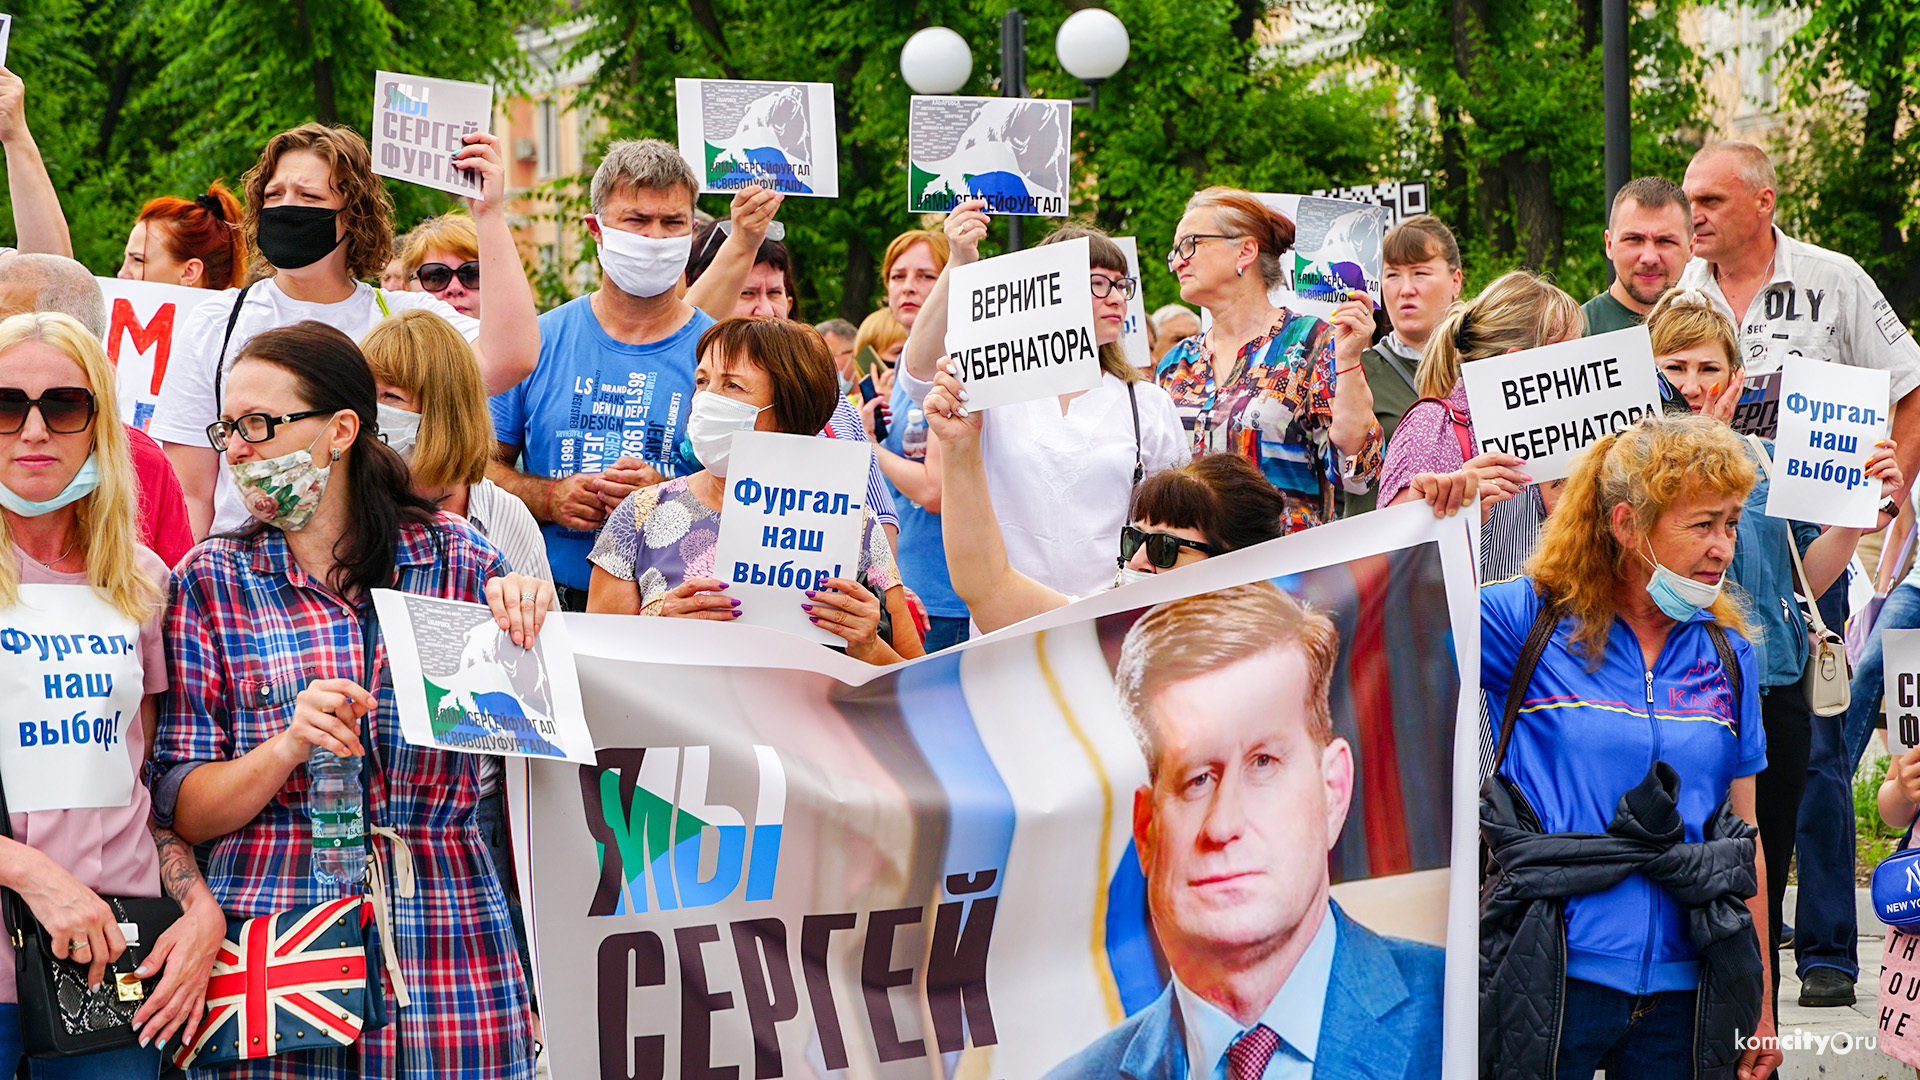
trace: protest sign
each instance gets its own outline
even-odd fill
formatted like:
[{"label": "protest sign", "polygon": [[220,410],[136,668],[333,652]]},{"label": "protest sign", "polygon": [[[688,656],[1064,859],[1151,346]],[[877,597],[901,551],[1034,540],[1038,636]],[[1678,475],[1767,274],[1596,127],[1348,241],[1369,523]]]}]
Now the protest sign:
[{"label": "protest sign", "polygon": [[1772,439],[1778,427],[1781,374],[1777,369],[1769,374],[1756,376],[1748,375],[1743,381],[1743,389],[1730,422],[1735,430],[1743,434],[1753,434]]},{"label": "protest sign", "polygon": [[1121,344],[1129,363],[1138,368],[1146,368],[1152,365],[1150,341],[1148,332],[1145,294],[1138,257],[1136,237],[1113,237],[1114,242],[1123,250],[1127,265],[1126,274],[1136,282],[1135,294],[1128,302]]},{"label": "protest sign", "polygon": [[108,309],[109,327],[105,342],[106,352],[118,371],[117,387],[121,421],[144,430],[148,427],[177,345],[185,344],[177,335],[184,329],[189,313],[204,301],[230,302],[222,292],[153,282],[96,277]]},{"label": "protest sign", "polygon": [[1781,365],[1780,414],[1766,509],[1766,515],[1837,526],[1871,528],[1877,524],[1881,482],[1863,471],[1878,442],[1886,438],[1890,423],[1890,373],[1884,369],[1870,369],[1790,356]]},{"label": "protest sign", "polygon": [[[1319,1013],[1318,1069],[1360,1076],[1362,1062],[1383,1071],[1468,1080],[1475,1070],[1478,923],[1474,889],[1478,624],[1466,525],[1409,506],[1301,533],[1091,598],[904,666],[878,670],[763,628],[666,619],[577,616],[583,699],[601,752],[594,768],[530,760],[524,785],[508,776],[512,820],[526,823],[531,926],[554,1077],[1043,1077],[1131,1018],[1168,1027],[1169,933],[1293,932],[1297,914],[1275,927],[1223,892],[1201,903],[1163,879],[1150,889],[1130,823],[1148,765],[1125,717],[1121,687],[1136,678],[1180,683],[1198,638],[1307,607],[1331,620],[1324,706],[1351,767],[1351,797],[1316,766],[1271,774],[1337,806],[1325,831],[1260,818],[1300,804],[1275,801],[1247,811],[1269,841],[1240,868],[1299,879],[1303,897],[1330,887],[1341,936]],[[1286,649],[1247,660],[1258,698],[1193,696],[1154,721],[1187,735],[1258,723],[1268,746],[1310,741],[1304,655]],[[1134,1051],[1144,1075],[1161,1075],[1183,1051],[1177,1036]],[[1194,826],[1160,808],[1154,843],[1192,843]],[[1197,948],[1171,960],[1187,985],[1211,983],[1202,954]],[[1365,1004],[1374,977],[1394,978],[1393,1008]],[[1081,1058],[1064,1075],[1097,1075]]]},{"label": "protest sign", "polygon": [[843,440],[746,430],[733,435],[724,482],[725,494],[714,558],[714,576],[729,583],[728,595],[740,601],[740,622],[783,630],[826,644],[845,645],[845,640],[809,621],[806,592],[825,588],[827,578],[857,579],[865,532],[865,495],[873,455],[867,446]]},{"label": "protest sign", "polygon": [[1882,642],[1884,665],[1884,714],[1887,720],[1886,736],[1889,753],[1896,758],[1920,744],[1920,629],[1884,629],[1879,631]]},{"label": "protest sign", "polygon": [[375,174],[473,198],[481,194],[478,172],[453,167],[453,159],[464,147],[464,135],[491,130],[493,91],[490,85],[378,71],[375,80],[371,148]]},{"label": "protest sign", "polygon": [[9,41],[12,18],[11,14],[0,14],[0,68],[5,65]]},{"label": "protest sign", "polygon": [[676,105],[680,151],[700,178],[702,193],[731,193],[752,184],[788,195],[835,197],[838,193],[833,85],[824,83],[770,82],[676,78]]},{"label": "protest sign", "polygon": [[18,602],[0,612],[0,700],[8,702],[8,715],[0,725],[0,778],[11,813],[128,806],[132,796],[135,762],[128,735],[141,720],[144,686],[140,625],[118,611],[89,585],[19,584]]},{"label": "protest sign", "polygon": [[403,736],[410,745],[468,753],[562,759],[591,765],[595,750],[582,710],[565,619],[558,610],[550,612],[530,647],[516,645],[484,605],[380,589],[372,592],[386,645]]},{"label": "protest sign", "polygon": [[910,204],[912,212],[949,211],[963,199],[984,198],[990,214],[1061,216],[1067,214],[1071,115],[1070,101],[985,97],[916,97],[911,98],[908,134]]},{"label": "protest sign", "polygon": [[1283,281],[1269,292],[1272,304],[1325,319],[1348,297],[1364,294],[1377,310],[1381,305],[1382,241],[1388,216],[1386,209],[1367,203],[1300,195],[1260,193],[1254,196],[1266,206],[1287,216],[1295,225],[1294,247],[1283,257]]},{"label": "protest sign", "polygon": [[1477,453],[1502,452],[1527,460],[1526,471],[1537,484],[1568,476],[1572,459],[1594,441],[1660,411],[1658,381],[1647,330],[1640,326],[1462,364]]},{"label": "protest sign", "polygon": [[1389,225],[1396,225],[1408,218],[1428,213],[1430,209],[1428,183],[1424,181],[1388,181],[1383,183],[1314,190],[1310,194],[1314,196],[1378,205],[1386,211]]},{"label": "protest sign", "polygon": [[1089,243],[1084,237],[949,268],[949,314],[945,345],[969,393],[967,408],[975,410],[1090,389],[1099,384],[1101,374],[1094,334],[1089,280]]}]

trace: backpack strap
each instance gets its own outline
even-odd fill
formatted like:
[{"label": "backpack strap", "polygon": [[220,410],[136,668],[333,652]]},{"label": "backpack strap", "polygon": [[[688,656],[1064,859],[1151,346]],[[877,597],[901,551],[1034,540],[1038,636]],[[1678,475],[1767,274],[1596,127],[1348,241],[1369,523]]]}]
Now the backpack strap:
[{"label": "backpack strap", "polygon": [[219,353],[216,358],[216,365],[214,385],[214,404],[217,413],[222,394],[222,389],[227,353],[238,318],[249,292],[257,281],[242,287],[232,308],[225,328]]},{"label": "backpack strap", "polygon": [[1430,403],[1438,405],[1444,409],[1453,426],[1458,446],[1462,455],[1461,459],[1463,464],[1474,457],[1471,437],[1469,433],[1470,421],[1462,417],[1459,411],[1446,399],[1435,397],[1422,397],[1409,406],[1406,412],[1409,414],[1420,405]]},{"label": "backpack strap", "polygon": [[1543,603],[1527,635],[1511,678],[1503,709],[1500,732],[1489,775],[1497,774],[1502,763],[1527,689],[1540,658],[1560,620],[1561,614],[1558,604],[1549,601]]},{"label": "backpack strap", "polygon": [[387,317],[391,315],[391,311],[382,289],[376,287],[373,289],[377,305],[383,318]]},{"label": "backpack strap", "polygon": [[1734,697],[1734,707],[1737,714],[1743,699],[1743,687],[1742,678],[1737,659],[1724,629],[1718,622],[1707,622],[1706,627],[1722,667],[1728,678]]}]

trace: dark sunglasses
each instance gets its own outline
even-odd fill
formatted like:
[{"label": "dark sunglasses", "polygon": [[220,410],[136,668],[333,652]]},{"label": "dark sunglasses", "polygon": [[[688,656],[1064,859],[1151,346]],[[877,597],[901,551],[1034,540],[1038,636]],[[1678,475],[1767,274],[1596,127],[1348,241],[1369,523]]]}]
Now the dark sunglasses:
[{"label": "dark sunglasses", "polygon": [[480,266],[477,261],[469,260],[455,269],[439,263],[424,264],[415,271],[414,276],[426,291],[437,293],[445,290],[457,274],[463,287],[469,290],[478,290],[480,283]]},{"label": "dark sunglasses", "polygon": [[1211,544],[1182,538],[1168,533],[1148,532],[1130,525],[1122,528],[1120,537],[1121,563],[1128,562],[1144,543],[1149,564],[1161,570],[1173,568],[1177,561],[1180,547],[1189,547],[1208,555],[1215,554]]},{"label": "dark sunglasses", "polygon": [[206,433],[210,443],[216,451],[225,451],[230,435],[237,432],[246,443],[262,443],[272,439],[278,426],[317,416],[332,416],[337,410],[308,410],[275,416],[260,412],[244,414],[231,421],[216,421],[208,425]]},{"label": "dark sunglasses", "polygon": [[45,389],[39,398],[29,398],[23,389],[10,387],[0,387],[0,434],[16,434],[24,428],[29,411],[37,407],[48,431],[57,434],[68,434],[86,431],[95,415],[97,401],[92,391],[83,387],[61,387]]},{"label": "dark sunglasses", "polygon": [[[700,263],[710,258],[724,240],[730,237],[734,227],[731,218],[718,220],[714,229],[710,231],[693,262]],[[769,223],[764,239],[768,241],[777,242],[783,241],[786,234],[784,222],[776,220]]]}]

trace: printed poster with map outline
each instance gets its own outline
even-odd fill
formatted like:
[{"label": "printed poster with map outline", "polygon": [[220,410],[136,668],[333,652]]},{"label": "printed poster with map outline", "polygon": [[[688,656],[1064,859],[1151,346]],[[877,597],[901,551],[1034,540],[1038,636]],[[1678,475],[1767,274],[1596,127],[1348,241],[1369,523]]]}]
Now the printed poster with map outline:
[{"label": "printed poster with map outline", "polygon": [[1349,292],[1365,292],[1377,310],[1381,303],[1382,243],[1388,217],[1387,209],[1377,205],[1313,196],[1257,193],[1258,200],[1294,221],[1295,247],[1283,257],[1286,282],[1270,291],[1271,302],[1297,312],[1324,318],[1329,317]]},{"label": "printed poster with map outline", "polygon": [[680,151],[702,181],[701,193],[730,193],[755,184],[787,195],[827,197],[838,196],[836,125],[832,84],[820,83],[676,79],[676,110]]},{"label": "printed poster with map outline", "polygon": [[585,719],[564,618],[558,610],[550,612],[531,648],[518,647],[495,622],[487,606],[387,590],[372,591],[386,645],[404,739],[411,745],[458,752],[563,759],[589,765],[596,763],[595,749]]},{"label": "printed poster with map outline", "polygon": [[911,211],[948,211],[964,199],[985,198],[988,213],[1062,217],[1067,213],[1072,102],[1059,100],[983,97],[916,96],[911,99],[908,142]]}]

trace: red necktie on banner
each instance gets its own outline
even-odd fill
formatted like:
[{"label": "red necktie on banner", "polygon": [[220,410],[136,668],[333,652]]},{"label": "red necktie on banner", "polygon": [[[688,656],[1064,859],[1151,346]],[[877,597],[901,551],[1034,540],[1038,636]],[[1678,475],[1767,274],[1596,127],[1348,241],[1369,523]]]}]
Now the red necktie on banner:
[{"label": "red necktie on banner", "polygon": [[1260,1080],[1269,1061],[1280,1045],[1281,1040],[1273,1030],[1262,1024],[1254,1027],[1238,1039],[1226,1052],[1228,1080]]}]

